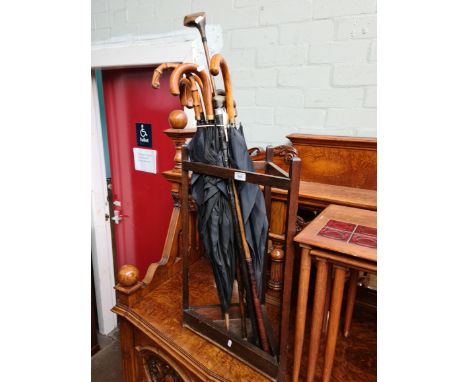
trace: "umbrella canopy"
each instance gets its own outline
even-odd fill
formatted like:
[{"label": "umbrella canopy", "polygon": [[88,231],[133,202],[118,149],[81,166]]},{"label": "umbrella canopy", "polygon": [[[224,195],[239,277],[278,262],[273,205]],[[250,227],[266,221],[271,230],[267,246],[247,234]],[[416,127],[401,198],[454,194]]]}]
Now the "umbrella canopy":
[{"label": "umbrella canopy", "polygon": [[[232,295],[232,289],[236,266],[233,214],[228,196],[228,183],[224,179],[195,173],[192,176],[192,194],[198,206],[198,216],[199,232],[204,246],[205,252],[211,263],[222,311],[227,313]],[[207,125],[197,127],[197,132],[188,145],[189,156],[192,161],[219,166],[223,166],[222,153],[219,146],[219,139],[218,128],[214,125]]]},{"label": "umbrella canopy", "polygon": [[[246,238],[249,245],[253,262],[259,298],[262,293],[262,274],[264,263],[265,248],[268,231],[268,222],[264,197],[258,185],[245,182],[238,182],[237,186],[245,228]],[[240,128],[232,127],[228,128],[229,144],[229,151],[231,167],[251,172],[255,172],[254,165],[249,155],[243,132],[241,125]]]}]

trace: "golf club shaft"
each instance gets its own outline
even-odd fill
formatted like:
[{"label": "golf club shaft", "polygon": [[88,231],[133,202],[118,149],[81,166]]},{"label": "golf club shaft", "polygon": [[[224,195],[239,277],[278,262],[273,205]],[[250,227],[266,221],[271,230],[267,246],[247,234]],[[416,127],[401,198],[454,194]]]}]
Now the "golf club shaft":
[{"label": "golf club shaft", "polygon": [[[191,14],[185,16],[183,24],[187,27],[195,27],[199,32],[204,50],[206,62],[207,62],[207,70],[209,70],[210,60],[209,53],[209,49],[207,44],[206,31],[206,12],[198,12]],[[216,87],[214,79],[211,75],[210,80],[212,88],[212,97],[216,96]]]},{"label": "golf club shaft", "polygon": [[[208,46],[207,44],[206,37],[204,39],[202,38],[203,45],[207,64],[208,72],[209,70],[210,62]],[[212,88],[212,96],[214,97],[216,94],[216,85],[213,77],[210,72],[210,77]]]}]

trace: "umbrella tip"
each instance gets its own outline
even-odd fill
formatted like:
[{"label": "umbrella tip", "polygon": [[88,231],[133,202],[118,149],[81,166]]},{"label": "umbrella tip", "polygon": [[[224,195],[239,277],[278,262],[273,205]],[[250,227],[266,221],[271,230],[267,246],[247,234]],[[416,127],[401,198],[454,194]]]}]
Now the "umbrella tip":
[{"label": "umbrella tip", "polygon": [[225,322],[227,331],[229,331],[230,323],[229,313],[225,313]]}]

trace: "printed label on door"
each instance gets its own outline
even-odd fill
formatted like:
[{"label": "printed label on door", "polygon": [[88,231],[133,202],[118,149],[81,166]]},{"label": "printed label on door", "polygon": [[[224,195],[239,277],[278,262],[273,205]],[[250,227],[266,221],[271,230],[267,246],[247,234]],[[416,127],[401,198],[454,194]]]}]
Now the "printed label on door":
[{"label": "printed label on door", "polygon": [[155,174],[157,173],[157,151],[149,149],[133,148],[135,170],[140,171],[147,172]]}]

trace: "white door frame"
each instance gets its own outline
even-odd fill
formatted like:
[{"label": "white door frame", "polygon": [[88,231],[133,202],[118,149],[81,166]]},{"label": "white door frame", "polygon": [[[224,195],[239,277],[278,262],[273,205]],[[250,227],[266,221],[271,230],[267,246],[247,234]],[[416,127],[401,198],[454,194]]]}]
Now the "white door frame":
[{"label": "white door frame", "polygon": [[[91,107],[92,169],[91,211],[92,221],[92,260],[94,275],[99,331],[103,334],[109,334],[117,325],[116,315],[109,310],[115,305],[115,292],[113,288],[115,284],[110,219],[106,221],[106,214],[111,215],[108,203],[104,153],[102,137],[102,126],[99,111],[99,104],[96,80],[93,70],[91,81],[92,102]],[[201,66],[206,67],[202,45],[199,36],[195,30],[187,29],[186,30],[150,36],[115,39],[92,45],[92,69],[103,69],[145,66],[155,66],[160,63],[167,62],[194,62]],[[207,25],[206,31],[211,53],[219,52],[223,46],[221,27],[213,25]],[[193,110],[186,110],[189,121],[193,121]],[[140,274],[145,274],[146,270],[140,270]]]},{"label": "white door frame", "polygon": [[115,285],[114,275],[112,242],[110,220],[106,220],[106,215],[109,216],[109,206],[107,198],[107,187],[104,154],[98,96],[95,74],[92,72],[92,100],[91,105],[92,117],[91,122],[92,154],[92,175],[91,208],[92,227],[91,231],[92,259],[96,297],[96,307],[99,327],[99,331],[103,334],[109,334],[117,325],[116,317],[110,310],[115,304],[115,294],[112,287]]}]

